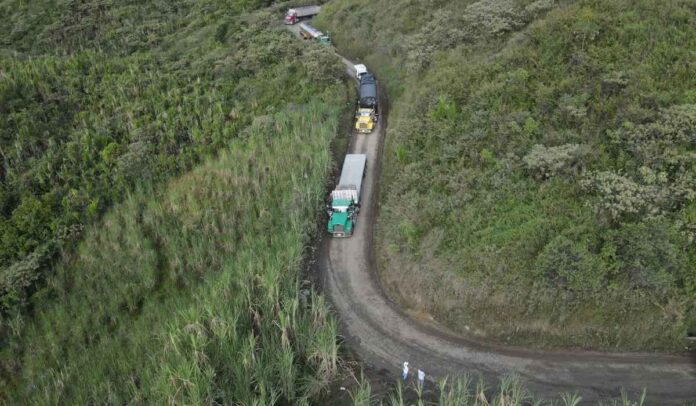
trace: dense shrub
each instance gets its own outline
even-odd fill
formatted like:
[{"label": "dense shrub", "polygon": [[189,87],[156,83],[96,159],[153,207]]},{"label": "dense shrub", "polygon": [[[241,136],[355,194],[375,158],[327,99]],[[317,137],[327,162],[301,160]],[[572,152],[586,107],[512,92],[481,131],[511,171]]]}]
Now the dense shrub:
[{"label": "dense shrub", "polygon": [[499,37],[518,30],[540,14],[552,8],[553,2],[548,0],[535,1],[531,3],[517,0],[495,0],[493,1],[469,1],[464,4],[460,2],[449,2],[441,8],[434,8],[433,15],[426,19],[417,35],[411,36],[407,46],[409,68],[418,70],[428,67],[435,51],[453,48],[464,43],[473,43],[482,39]]},{"label": "dense shrub", "polygon": [[539,179],[546,179],[553,176],[565,174],[566,175],[573,175],[582,169],[580,167],[585,157],[589,152],[585,146],[574,144],[568,144],[556,147],[546,147],[537,144],[533,146],[531,150],[523,159],[528,169],[533,176]]},{"label": "dense shrub", "polygon": [[537,269],[543,277],[554,285],[576,291],[597,291],[606,285],[605,274],[606,267],[586,241],[578,241],[567,237],[563,235],[559,235],[548,242],[538,257]]},{"label": "dense shrub", "polygon": [[617,168],[627,174],[623,175],[608,171],[596,172],[582,182],[583,186],[600,197],[597,208],[606,212],[612,219],[617,220],[629,215],[637,215],[641,218],[669,215],[678,211],[696,198],[696,180],[693,169],[696,163],[696,158],[692,151],[695,144],[694,138],[696,133],[696,108],[692,105],[679,105],[662,112],[658,120],[647,124],[637,125],[627,122],[618,130],[609,132],[613,151],[617,158]]}]

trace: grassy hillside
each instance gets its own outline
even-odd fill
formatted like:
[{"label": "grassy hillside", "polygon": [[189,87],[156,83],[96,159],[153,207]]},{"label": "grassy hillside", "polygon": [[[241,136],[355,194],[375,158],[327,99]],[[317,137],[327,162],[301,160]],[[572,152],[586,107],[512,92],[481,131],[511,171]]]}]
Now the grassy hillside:
[{"label": "grassy hillside", "polygon": [[388,90],[393,104],[387,141],[382,206],[377,239],[381,278],[390,295],[408,307],[430,313],[453,329],[500,341],[548,346],[632,349],[682,349],[687,330],[696,331],[696,137],[696,82],[692,57],[696,51],[696,7],[690,1],[563,1],[541,0],[433,1],[377,1],[335,0],[326,7],[319,26],[331,32],[338,47],[368,63]]},{"label": "grassy hillside", "polygon": [[0,39],[0,150],[2,157],[0,200],[0,311],[6,313],[25,302],[36,281],[42,279],[54,255],[79,240],[84,228],[137,184],[161,182],[189,170],[203,157],[230,143],[255,116],[271,113],[291,103],[303,103],[333,80],[329,55],[316,49],[305,50],[291,38],[267,27],[280,16],[267,12],[240,16],[243,7],[251,7],[251,2],[167,2],[125,3],[83,2],[20,2],[0,1],[3,16],[0,29],[11,34]]},{"label": "grassy hillside", "polygon": [[9,402],[79,403],[172,402],[192,404],[235,401],[268,404],[277,399],[296,401],[319,394],[335,373],[337,360],[336,325],[320,297],[300,295],[298,287],[304,248],[308,244],[331,165],[329,145],[337,130],[337,108],[332,100],[341,100],[340,88],[327,92],[323,101],[318,100],[295,112],[278,112],[250,126],[248,139],[234,142],[216,157],[159,190],[149,189],[132,193],[97,225],[88,228],[76,254],[59,266],[35,316],[14,342],[16,359],[5,360],[19,372]]},{"label": "grassy hillside", "polygon": [[8,34],[0,38],[0,149],[3,161],[0,196],[0,403],[221,403],[235,401],[246,404],[300,403],[318,396],[337,371],[336,326],[321,298],[300,287],[304,251],[311,237],[331,166],[330,146],[352,89],[341,81],[344,69],[327,48],[296,42],[278,23],[282,15],[275,9],[252,11],[268,4],[260,1],[106,2],[25,2],[0,0],[0,31]]}]

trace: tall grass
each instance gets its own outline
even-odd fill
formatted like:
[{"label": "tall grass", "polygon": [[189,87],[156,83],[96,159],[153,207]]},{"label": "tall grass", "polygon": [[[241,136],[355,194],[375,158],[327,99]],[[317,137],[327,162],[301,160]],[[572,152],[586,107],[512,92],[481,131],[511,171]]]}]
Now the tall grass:
[{"label": "tall grass", "polygon": [[28,325],[22,340],[21,373],[7,399],[10,403],[125,403],[132,402],[198,404],[221,403],[251,404],[298,403],[318,395],[337,372],[337,326],[322,297],[314,295],[302,302],[298,295],[304,248],[309,243],[331,165],[330,144],[336,132],[343,90],[340,86],[326,94],[332,102],[313,102],[300,108],[271,115],[264,125],[251,125],[246,141],[234,141],[212,159],[158,191],[147,187],[132,193],[97,225],[89,228],[77,254],[61,265],[50,282],[54,296],[37,308],[36,320]]},{"label": "tall grass", "polygon": [[280,9],[255,10],[268,2],[250,0],[161,2],[35,1],[0,0],[0,31],[8,34],[0,38],[0,349],[0,402],[66,403],[180,402],[185,403],[301,401],[319,394],[336,371],[335,325],[320,298],[301,304],[296,296],[299,268],[329,163],[328,143],[335,133],[338,107],[348,99],[340,82],[344,69],[329,49],[300,43],[282,28]]},{"label": "tall grass", "polygon": [[288,103],[303,104],[340,78],[343,71],[329,50],[306,46],[289,35],[282,26],[268,23],[280,19],[279,10],[267,9],[241,13],[263,4],[255,1],[181,1],[174,5],[159,1],[148,1],[137,4],[91,0],[85,2],[0,0],[0,9],[8,14],[0,23],[0,31],[10,33],[0,39],[0,260],[0,318],[26,309],[34,292],[40,290],[56,259],[64,251],[70,251],[81,238],[85,226],[99,219],[108,208],[143,183],[163,183],[186,172],[242,134],[242,130],[255,119],[287,107]]},{"label": "tall grass", "polygon": [[[467,375],[454,378],[445,377],[434,383],[426,382],[425,387],[415,383],[404,385],[399,380],[384,398],[380,400],[372,392],[371,386],[362,374],[354,390],[350,391],[354,406],[384,405],[395,406],[518,406],[526,405],[551,406],[576,406],[582,402],[583,398],[576,394],[563,394],[557,399],[543,399],[533,397],[521,384],[517,375],[504,376],[496,387],[488,387],[481,377],[474,379]],[[629,406],[642,406],[645,402],[646,392],[645,391],[635,400],[623,392],[620,398],[606,400],[594,403],[598,405]]]}]

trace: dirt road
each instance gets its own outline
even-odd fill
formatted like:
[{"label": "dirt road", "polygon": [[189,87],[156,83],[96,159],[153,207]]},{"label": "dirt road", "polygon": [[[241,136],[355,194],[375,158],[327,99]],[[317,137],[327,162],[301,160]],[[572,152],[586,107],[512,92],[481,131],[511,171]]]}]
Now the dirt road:
[{"label": "dirt road", "polygon": [[[373,264],[373,227],[377,214],[377,192],[386,120],[382,119],[374,133],[366,135],[354,135],[348,153],[363,153],[368,155],[368,170],[363,192],[363,203],[354,237],[347,239],[326,239],[320,260],[325,290],[341,318],[342,332],[347,342],[364,361],[377,367],[391,369],[397,378],[402,361],[409,361],[412,367],[426,370],[430,377],[452,376],[467,373],[482,373],[490,384],[505,373],[517,373],[528,388],[540,396],[549,397],[564,392],[578,391],[586,401],[620,396],[621,387],[637,398],[643,388],[647,388],[649,403],[678,404],[696,400],[696,360],[690,357],[646,354],[613,354],[578,352],[540,352],[494,346],[453,336],[417,322],[406,315],[385,297],[377,280]],[[344,59],[348,71],[353,75],[352,63]]]},{"label": "dirt road", "polygon": [[[430,379],[467,373],[484,375],[489,385],[495,383],[503,374],[517,373],[525,385],[539,397],[550,398],[565,392],[579,392],[585,401],[619,397],[622,388],[635,400],[646,387],[648,392],[648,404],[682,404],[696,402],[696,355],[612,354],[593,352],[545,352],[496,346],[449,334],[414,320],[405,314],[386,298],[375,275],[373,244],[373,228],[378,212],[378,192],[383,142],[387,124],[384,116],[372,134],[353,136],[348,153],[367,153],[368,167],[362,193],[363,202],[354,236],[347,239],[324,239],[319,262],[324,288],[341,319],[341,330],[346,342],[365,363],[392,371],[396,380],[399,375],[402,361],[409,361],[411,367],[423,369]],[[341,57],[349,75],[354,75],[353,63]],[[297,36],[296,25],[289,28]]]}]

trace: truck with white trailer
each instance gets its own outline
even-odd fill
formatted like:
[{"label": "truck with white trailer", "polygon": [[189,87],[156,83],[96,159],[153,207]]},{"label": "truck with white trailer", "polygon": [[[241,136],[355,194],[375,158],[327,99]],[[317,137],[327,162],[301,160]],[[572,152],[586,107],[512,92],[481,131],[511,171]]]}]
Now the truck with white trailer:
[{"label": "truck with white trailer", "polygon": [[330,38],[326,35],[320,31],[310,25],[306,23],[299,23],[299,30],[300,36],[304,39],[312,39],[316,40],[319,44],[331,44]]},{"label": "truck with white trailer", "polygon": [[309,6],[290,8],[287,12],[284,18],[284,23],[287,25],[293,25],[297,23],[302,19],[309,18],[319,13],[321,9],[321,6],[315,6]]},{"label": "truck with white trailer", "polygon": [[353,234],[355,227],[357,215],[359,211],[362,182],[366,172],[367,156],[364,154],[347,154],[345,158],[339,182],[335,189],[331,192],[330,201],[327,205],[327,212],[329,216],[327,227],[328,233],[335,237],[349,237]]}]

